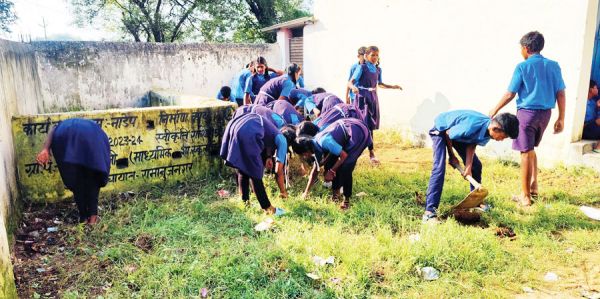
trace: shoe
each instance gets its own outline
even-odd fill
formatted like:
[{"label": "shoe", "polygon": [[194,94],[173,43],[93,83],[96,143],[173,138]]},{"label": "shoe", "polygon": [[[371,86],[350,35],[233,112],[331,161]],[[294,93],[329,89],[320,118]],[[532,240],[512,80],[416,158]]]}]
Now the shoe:
[{"label": "shoe", "polygon": [[422,217],[422,223],[427,224],[437,224],[440,222],[437,216],[437,214],[433,213],[424,213]]},{"label": "shoe", "polygon": [[485,213],[489,212],[492,208],[493,207],[489,204],[483,204],[478,207],[472,208],[475,210],[480,212]]},{"label": "shoe", "polygon": [[286,211],[284,209],[277,207],[276,207],[275,211],[274,216],[279,217],[280,217],[286,214]]}]

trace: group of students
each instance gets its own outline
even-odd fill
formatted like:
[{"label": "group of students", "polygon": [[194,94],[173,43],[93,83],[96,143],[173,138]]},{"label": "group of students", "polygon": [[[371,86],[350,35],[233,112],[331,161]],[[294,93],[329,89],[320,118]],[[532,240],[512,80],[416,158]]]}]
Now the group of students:
[{"label": "group of students", "polygon": [[[285,73],[274,70],[265,80],[266,63],[261,57],[252,63],[236,79],[237,83],[245,80],[244,102],[228,125],[223,138],[221,156],[227,165],[237,169],[242,200],[249,200],[248,179],[252,180],[258,200],[267,213],[282,214],[283,210],[272,206],[267,197],[262,180],[264,170],[274,167],[282,198],[287,196],[284,181],[284,175],[287,153],[291,150],[313,166],[303,197],[307,196],[322,167],[325,182],[332,182],[332,200],[341,201],[340,209],[349,208],[352,191],[352,174],[358,159],[365,149],[369,148],[371,163],[378,164],[373,148],[373,130],[378,130],[380,123],[380,110],[377,92],[378,88],[403,89],[397,85],[389,85],[382,82],[378,47],[359,47],[358,62],[351,67],[348,78],[345,101],[321,88],[310,92],[298,86],[301,68],[292,63]],[[551,116],[551,110],[558,104],[559,114],[554,127],[554,133],[560,133],[564,125],[565,103],[565,88],[559,64],[540,55],[545,40],[541,33],[534,31],[526,34],[520,40],[522,57],[526,60],[517,65],[506,93],[488,115],[471,110],[459,110],[444,112],[437,116],[429,133],[433,143],[433,167],[427,191],[427,198],[423,222],[436,220],[442,192],[447,158],[450,166],[459,167],[455,149],[465,165],[462,174],[481,182],[482,164],[475,152],[476,146],[485,146],[491,138],[500,142],[506,138],[513,139],[513,149],[521,152],[521,193],[513,196],[513,200],[524,206],[530,206],[539,193],[537,178],[538,169],[535,149],[540,143]],[[517,96],[517,114],[497,113]],[[239,84],[236,96],[224,96],[225,86],[220,93],[223,99],[239,102]],[[287,121],[292,118],[281,113],[294,114],[294,121]],[[274,110],[274,106],[285,106],[287,109]],[[489,206],[483,205],[482,210],[488,210]]]},{"label": "group of students", "polygon": [[[281,215],[285,211],[270,204],[262,179],[265,170],[274,171],[281,198],[287,197],[286,180],[288,154],[292,151],[313,166],[303,196],[307,197],[322,168],[325,182],[331,182],[333,200],[340,201],[340,209],[349,209],[353,183],[353,172],[358,159],[367,147],[370,151],[371,162],[378,163],[373,150],[373,130],[379,129],[380,113],[377,92],[378,88],[402,89],[397,85],[387,85],[382,82],[378,48],[372,46],[358,50],[358,62],[351,67],[345,101],[321,88],[310,91],[303,89],[300,65],[292,64],[283,72],[268,68],[265,58],[259,58],[248,64],[236,79],[237,84],[234,89],[223,87],[219,96],[223,99],[237,102],[239,106],[225,130],[222,140],[220,155],[227,165],[236,169],[239,191],[246,202],[250,199],[250,188],[254,191],[262,208],[269,214]],[[522,57],[526,60],[516,66],[507,92],[488,116],[470,109],[445,112],[437,116],[429,133],[433,143],[433,167],[427,191],[426,207],[422,218],[425,223],[436,219],[444,181],[446,158],[453,167],[459,166],[456,150],[465,165],[463,175],[470,175],[481,183],[482,165],[475,152],[476,146],[485,146],[490,139],[500,141],[508,137],[514,139],[513,148],[521,153],[521,194],[513,196],[523,206],[529,206],[539,193],[537,181],[537,157],[535,151],[549,122],[551,111],[558,103],[559,116],[554,125],[554,132],[559,134],[563,130],[565,110],[565,88],[559,64],[540,55],[544,45],[543,35],[535,31],[526,34],[520,39]],[[53,153],[65,186],[73,191],[82,221],[94,225],[97,221],[98,190],[107,184],[110,167],[110,147],[107,136],[95,122],[82,119],[69,119],[61,122],[50,132],[42,150],[37,157],[38,163],[46,165]],[[584,134],[598,134],[598,108],[589,105],[596,114],[586,118]],[[517,114],[497,113],[517,95]],[[590,103],[596,104],[597,86],[593,81],[590,85]]]},{"label": "group of students", "polygon": [[[279,215],[284,210],[272,206],[265,191],[262,179],[265,168],[274,170],[281,197],[287,197],[284,179],[288,153],[292,151],[313,166],[303,197],[307,197],[322,167],[325,181],[331,182],[333,200],[341,200],[340,208],[345,209],[349,208],[352,191],[352,174],[358,159],[368,146],[372,162],[378,164],[373,148],[373,130],[379,129],[380,117],[377,88],[402,89],[397,85],[388,85],[382,82],[378,47],[373,46],[359,48],[358,62],[351,68],[346,101],[320,87],[311,91],[304,89],[300,66],[291,63],[284,72],[268,68],[263,56],[251,62],[233,80],[232,88],[225,86],[220,89],[218,98],[237,102],[239,106],[225,130],[220,153],[226,164],[236,169],[238,178],[238,187],[244,201],[248,201],[250,195],[249,180],[263,209],[268,213]],[[245,88],[240,87],[245,80]]]}]

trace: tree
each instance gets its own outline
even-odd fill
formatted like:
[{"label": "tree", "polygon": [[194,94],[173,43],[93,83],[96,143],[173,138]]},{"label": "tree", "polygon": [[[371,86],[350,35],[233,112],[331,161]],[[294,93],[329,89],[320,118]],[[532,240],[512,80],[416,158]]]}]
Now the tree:
[{"label": "tree", "polygon": [[210,16],[212,10],[217,10],[224,0],[70,0],[80,24],[91,23],[98,17],[114,18],[116,13],[121,23],[120,29],[132,37],[135,41],[162,42],[173,42],[182,40],[195,30],[199,30],[197,26]]},{"label": "tree", "polygon": [[93,23],[95,19],[102,17],[110,23],[119,22],[118,29],[135,41],[162,42],[174,42],[188,40],[195,40],[217,42],[233,41],[240,42],[274,41],[274,35],[270,35],[260,32],[261,28],[300,16],[309,15],[301,7],[302,0],[70,0],[78,19],[78,24]]},{"label": "tree", "polygon": [[15,22],[17,18],[14,12],[14,5],[13,1],[7,0],[0,0],[0,30],[6,32],[10,33],[11,31],[9,26]]}]

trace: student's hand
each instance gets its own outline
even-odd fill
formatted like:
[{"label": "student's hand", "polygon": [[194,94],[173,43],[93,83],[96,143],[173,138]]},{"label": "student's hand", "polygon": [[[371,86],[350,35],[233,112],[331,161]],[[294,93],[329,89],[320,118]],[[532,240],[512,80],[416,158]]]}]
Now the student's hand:
[{"label": "student's hand", "polygon": [[265,168],[268,170],[272,170],[273,168],[273,159],[271,158],[267,158],[266,162],[265,163]]},{"label": "student's hand", "polygon": [[280,194],[280,198],[284,199],[288,198],[288,194],[287,192],[283,192],[281,193]]},{"label": "student's hand", "polygon": [[346,97],[346,104],[350,104],[351,102],[350,103],[350,98],[348,94]]},{"label": "student's hand", "polygon": [[465,179],[468,176],[472,176],[472,171],[470,166],[467,166],[463,171],[462,175]]},{"label": "student's hand", "polygon": [[403,90],[401,86],[397,85],[393,85],[392,88],[395,89]]},{"label": "student's hand", "polygon": [[497,113],[498,112],[494,109],[493,109],[489,111],[488,116],[491,118],[493,118]]},{"label": "student's hand", "polygon": [[308,192],[304,191],[306,192],[303,192],[301,198],[304,199],[308,198]]},{"label": "student's hand", "polygon": [[319,109],[315,108],[314,107],[313,112],[317,118],[318,117],[319,117],[321,113],[321,111]]},{"label": "student's hand", "polygon": [[562,132],[564,128],[564,120],[562,119],[557,119],[554,125],[554,134],[557,134]]},{"label": "student's hand", "polygon": [[328,182],[332,181],[335,177],[335,173],[334,171],[330,169],[331,170],[328,170],[325,174],[324,179],[327,183]]},{"label": "student's hand", "polygon": [[358,95],[359,93],[359,89],[355,86],[351,88],[354,94]]},{"label": "student's hand", "polygon": [[50,154],[48,149],[44,149],[37,154],[36,161],[42,166],[46,166],[48,163],[50,159]]},{"label": "student's hand", "polygon": [[456,167],[460,166],[460,163],[456,156],[451,156],[449,159],[449,164],[454,168],[458,168]]}]

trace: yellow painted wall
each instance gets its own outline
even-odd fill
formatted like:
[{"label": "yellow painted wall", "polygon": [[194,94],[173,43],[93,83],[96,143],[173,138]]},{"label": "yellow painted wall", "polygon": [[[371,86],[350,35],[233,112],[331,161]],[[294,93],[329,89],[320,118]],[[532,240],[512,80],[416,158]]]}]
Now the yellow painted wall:
[{"label": "yellow painted wall", "polygon": [[39,166],[35,160],[51,128],[62,120],[76,117],[90,119],[96,121],[108,135],[111,148],[111,171],[108,185],[102,191],[121,191],[130,190],[136,186],[169,181],[183,180],[187,177],[202,176],[220,170],[222,163],[218,157],[218,152],[223,131],[235,108],[235,104],[213,100],[203,101],[195,107],[181,106],[92,111],[80,112],[47,114],[13,117],[12,126],[17,163],[18,182],[22,197],[27,200],[42,202],[59,201],[71,195],[65,188],[54,160],[46,167]]}]

